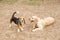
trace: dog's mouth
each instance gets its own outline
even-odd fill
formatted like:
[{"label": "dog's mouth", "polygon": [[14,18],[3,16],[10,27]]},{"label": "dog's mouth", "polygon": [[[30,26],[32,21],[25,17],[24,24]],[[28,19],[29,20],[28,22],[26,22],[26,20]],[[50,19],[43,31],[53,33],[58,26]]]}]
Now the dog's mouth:
[{"label": "dog's mouth", "polygon": [[30,22],[34,22],[35,21],[31,18],[29,18]]},{"label": "dog's mouth", "polygon": [[34,22],[32,19],[31,22]]}]

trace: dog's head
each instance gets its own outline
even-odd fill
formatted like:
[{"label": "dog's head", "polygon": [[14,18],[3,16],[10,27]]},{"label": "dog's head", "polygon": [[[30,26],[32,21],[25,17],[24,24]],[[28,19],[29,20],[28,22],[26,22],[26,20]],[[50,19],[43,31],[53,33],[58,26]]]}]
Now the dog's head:
[{"label": "dog's head", "polygon": [[20,16],[22,17],[19,18],[20,22],[24,22],[22,23],[26,24],[24,17]]},{"label": "dog's head", "polygon": [[32,16],[32,17],[28,19],[32,22],[38,22],[39,19],[40,21],[40,18],[36,16]]}]

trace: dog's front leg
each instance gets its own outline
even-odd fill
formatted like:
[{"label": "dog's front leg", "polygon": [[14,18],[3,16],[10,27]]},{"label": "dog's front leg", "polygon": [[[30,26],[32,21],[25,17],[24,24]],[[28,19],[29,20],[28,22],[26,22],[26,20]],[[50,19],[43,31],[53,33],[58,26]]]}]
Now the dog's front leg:
[{"label": "dog's front leg", "polygon": [[[21,25],[20,26],[20,22],[18,22],[18,32],[22,31],[23,29]],[[20,29],[20,30],[19,31],[19,29]]]},{"label": "dog's front leg", "polygon": [[33,24],[33,29],[35,29],[35,24]]},{"label": "dog's front leg", "polygon": [[20,28],[22,32],[24,30],[21,26]]},{"label": "dog's front leg", "polygon": [[17,28],[18,26],[17,30],[19,33],[21,29],[20,28],[20,22],[18,20],[18,24]]},{"label": "dog's front leg", "polygon": [[35,29],[35,26],[33,26],[33,29]]},{"label": "dog's front leg", "polygon": [[34,32],[38,30],[41,30],[42,32],[41,28],[36,28],[32,30]]},{"label": "dog's front leg", "polygon": [[9,27],[12,27],[12,24],[9,24]]},{"label": "dog's front leg", "polygon": [[21,25],[22,29],[24,26],[24,24],[22,22]]},{"label": "dog's front leg", "polygon": [[22,30],[21,31],[25,30],[23,28],[23,26],[24,28],[23,23],[20,22],[20,27],[18,27]]},{"label": "dog's front leg", "polygon": [[19,32],[24,30],[22,27],[18,27],[18,32]]},{"label": "dog's front leg", "polygon": [[41,31],[43,30],[43,26],[41,25],[36,28],[32,30],[34,32],[38,30],[42,30]]}]

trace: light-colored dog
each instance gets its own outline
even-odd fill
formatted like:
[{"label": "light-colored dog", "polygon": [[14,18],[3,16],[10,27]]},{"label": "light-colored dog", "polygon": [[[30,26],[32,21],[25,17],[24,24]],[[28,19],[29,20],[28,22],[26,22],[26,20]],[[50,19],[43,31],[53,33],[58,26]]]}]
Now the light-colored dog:
[{"label": "light-colored dog", "polygon": [[42,30],[43,30],[44,27],[53,23],[55,22],[53,21],[55,21],[53,17],[49,17],[42,19],[40,19],[40,18],[36,16],[32,16],[30,19],[31,22],[33,22],[33,30],[31,31]]}]

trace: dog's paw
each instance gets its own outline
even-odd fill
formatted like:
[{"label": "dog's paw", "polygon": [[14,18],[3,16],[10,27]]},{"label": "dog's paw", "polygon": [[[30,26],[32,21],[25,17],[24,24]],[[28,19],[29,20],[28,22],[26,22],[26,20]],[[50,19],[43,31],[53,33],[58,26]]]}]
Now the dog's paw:
[{"label": "dog's paw", "polygon": [[32,32],[35,32],[37,30],[32,30]]},{"label": "dog's paw", "polygon": [[20,32],[19,28],[17,31]]},{"label": "dog's paw", "polygon": [[22,32],[24,30],[21,26],[20,28]]}]

